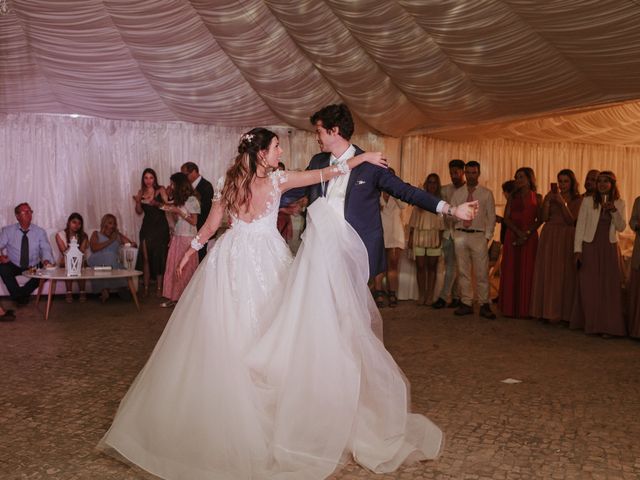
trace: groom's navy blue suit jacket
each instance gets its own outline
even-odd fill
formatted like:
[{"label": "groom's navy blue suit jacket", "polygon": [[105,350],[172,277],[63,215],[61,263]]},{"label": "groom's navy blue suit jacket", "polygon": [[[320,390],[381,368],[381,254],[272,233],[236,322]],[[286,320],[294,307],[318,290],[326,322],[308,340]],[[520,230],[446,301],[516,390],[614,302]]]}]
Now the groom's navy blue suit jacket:
[{"label": "groom's navy blue suit jacket", "polygon": [[[380,192],[384,191],[401,200],[429,211],[435,212],[440,199],[401,180],[387,169],[366,162],[351,170],[346,193],[344,214],[347,221],[358,233],[366,247],[369,259],[369,271],[371,277],[386,270],[386,261],[382,223],[380,213]],[[323,194],[320,183],[311,186],[291,190],[283,196],[281,204],[285,205],[306,195],[310,204]],[[307,170],[324,168],[328,166],[330,161],[330,153],[323,152],[316,155],[311,159]],[[356,146],[356,155],[364,152]]]}]

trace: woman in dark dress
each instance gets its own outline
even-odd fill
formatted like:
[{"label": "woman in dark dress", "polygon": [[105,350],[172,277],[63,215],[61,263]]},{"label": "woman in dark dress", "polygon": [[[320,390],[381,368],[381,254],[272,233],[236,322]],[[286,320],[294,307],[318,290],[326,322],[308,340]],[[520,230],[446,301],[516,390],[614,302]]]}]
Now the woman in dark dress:
[{"label": "woman in dark dress", "polygon": [[165,269],[169,240],[169,225],[164,211],[159,208],[163,203],[163,195],[167,196],[164,187],[159,185],[155,171],[147,167],[143,172],[141,180],[141,188],[134,197],[136,214],[144,214],[143,221],[140,231],[140,253],[138,257],[136,268],[143,270],[144,294],[148,295],[151,277],[155,277],[157,285],[157,294],[161,297],[162,287],[162,281]]}]

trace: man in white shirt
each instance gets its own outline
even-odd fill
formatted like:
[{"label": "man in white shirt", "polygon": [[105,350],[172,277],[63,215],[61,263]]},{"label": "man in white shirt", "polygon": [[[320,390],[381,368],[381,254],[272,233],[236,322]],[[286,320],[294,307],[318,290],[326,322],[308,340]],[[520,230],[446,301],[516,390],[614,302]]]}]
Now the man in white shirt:
[{"label": "man in white shirt", "polygon": [[[442,250],[444,258],[445,270],[443,285],[437,300],[432,305],[433,308],[438,309],[445,307],[452,308],[456,308],[460,306],[460,291],[457,280],[457,270],[454,243],[453,242],[453,231],[456,223],[455,219],[445,217],[444,221],[445,225],[442,241]],[[452,183],[446,185],[441,188],[442,199],[450,204],[455,191],[465,185],[464,169],[465,165],[464,161],[459,159],[454,159],[449,162],[449,172]],[[447,305],[446,300],[451,294],[451,302]]]},{"label": "man in white shirt", "polygon": [[473,314],[473,302],[472,267],[475,276],[478,299],[481,306],[479,313],[482,317],[490,319],[497,318],[491,309],[489,298],[489,284],[488,271],[489,265],[488,244],[493,238],[496,220],[495,203],[493,193],[485,187],[479,185],[480,165],[477,161],[470,161],[465,166],[466,184],[454,192],[451,201],[452,205],[459,205],[465,202],[478,201],[478,213],[474,219],[469,221],[457,221],[455,225],[454,236],[455,253],[458,267],[458,280],[461,292],[461,305],[453,312],[457,315],[466,315]]}]

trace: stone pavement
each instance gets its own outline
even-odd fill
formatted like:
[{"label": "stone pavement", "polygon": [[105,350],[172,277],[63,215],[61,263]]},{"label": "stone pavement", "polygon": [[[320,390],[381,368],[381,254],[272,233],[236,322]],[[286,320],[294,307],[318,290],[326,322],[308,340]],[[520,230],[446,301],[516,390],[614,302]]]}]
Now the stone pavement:
[{"label": "stone pavement", "polygon": [[[627,339],[603,339],[529,320],[500,319],[489,322],[476,316],[457,318],[448,310],[436,311],[403,301],[397,309],[384,309],[386,345],[411,382],[414,410],[430,417],[446,433],[446,447],[438,460],[404,468],[391,475],[373,475],[352,463],[331,479],[409,479],[640,479],[640,342]],[[130,302],[113,299],[103,306],[94,298],[86,304],[68,304],[56,299],[50,320],[45,322],[33,304],[19,310],[17,322],[0,324],[0,479],[122,480],[143,478],[139,472],[96,451],[94,447],[107,429],[120,400],[151,351],[171,312],[160,308],[158,299],[145,299],[139,314]],[[517,384],[500,383],[508,377],[523,381]]]}]

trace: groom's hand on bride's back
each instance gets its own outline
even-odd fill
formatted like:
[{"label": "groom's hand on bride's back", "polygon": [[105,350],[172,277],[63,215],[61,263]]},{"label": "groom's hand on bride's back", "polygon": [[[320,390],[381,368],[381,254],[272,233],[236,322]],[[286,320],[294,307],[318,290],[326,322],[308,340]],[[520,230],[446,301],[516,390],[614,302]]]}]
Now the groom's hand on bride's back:
[{"label": "groom's hand on bride's back", "polygon": [[388,168],[388,163],[386,158],[382,152],[365,152],[359,155],[362,155],[364,161],[384,168]]}]

